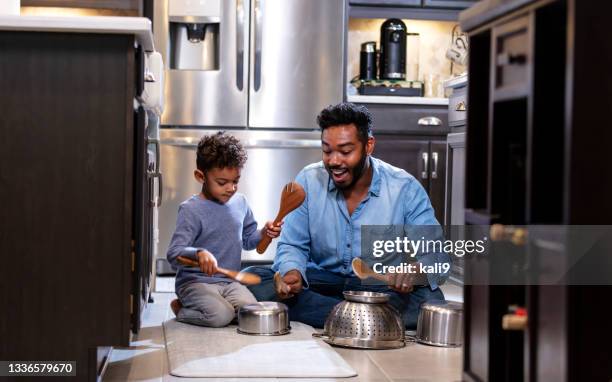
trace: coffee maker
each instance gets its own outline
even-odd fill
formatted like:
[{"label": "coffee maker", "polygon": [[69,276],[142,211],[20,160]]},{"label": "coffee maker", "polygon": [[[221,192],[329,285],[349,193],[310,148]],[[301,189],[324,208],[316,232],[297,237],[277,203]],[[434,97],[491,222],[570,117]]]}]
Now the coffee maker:
[{"label": "coffee maker", "polygon": [[406,47],[407,29],[405,23],[399,19],[388,19],[381,25],[380,46],[380,79],[393,80],[406,80]]}]

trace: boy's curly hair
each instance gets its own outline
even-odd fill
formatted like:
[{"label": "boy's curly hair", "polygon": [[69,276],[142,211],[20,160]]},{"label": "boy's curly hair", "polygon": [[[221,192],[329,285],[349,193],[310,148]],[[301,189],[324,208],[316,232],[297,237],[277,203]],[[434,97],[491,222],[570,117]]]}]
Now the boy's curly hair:
[{"label": "boy's curly hair", "polygon": [[247,154],[243,147],[240,143],[238,139],[223,132],[219,132],[213,135],[207,135],[203,136],[198,144],[196,164],[199,171],[205,171],[214,168],[220,168],[233,167],[242,168],[247,159]]}]

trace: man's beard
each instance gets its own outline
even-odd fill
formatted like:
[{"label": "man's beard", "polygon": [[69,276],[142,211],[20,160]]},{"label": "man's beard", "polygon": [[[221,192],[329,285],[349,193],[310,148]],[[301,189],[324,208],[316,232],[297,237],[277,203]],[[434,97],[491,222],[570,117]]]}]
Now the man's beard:
[{"label": "man's beard", "polygon": [[[355,167],[351,168],[347,168],[347,171],[352,175],[352,179],[350,183],[346,185],[339,184],[334,181],[334,183],[338,188],[343,189],[349,189],[355,185],[358,180],[362,177],[365,172],[366,162],[367,164],[368,155],[364,152],[358,163]],[[336,169],[342,168],[337,166],[331,167],[325,166],[333,182],[333,178],[332,171]]]}]

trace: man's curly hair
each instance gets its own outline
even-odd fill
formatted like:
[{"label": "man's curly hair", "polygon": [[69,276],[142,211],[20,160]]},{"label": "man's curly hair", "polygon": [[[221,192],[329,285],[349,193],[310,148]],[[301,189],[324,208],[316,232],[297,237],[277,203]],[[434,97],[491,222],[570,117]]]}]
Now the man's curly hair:
[{"label": "man's curly hair", "polygon": [[206,171],[215,168],[242,168],[248,158],[246,152],[238,139],[223,132],[219,132],[213,135],[207,135],[203,136],[198,144],[196,164],[199,171]]}]

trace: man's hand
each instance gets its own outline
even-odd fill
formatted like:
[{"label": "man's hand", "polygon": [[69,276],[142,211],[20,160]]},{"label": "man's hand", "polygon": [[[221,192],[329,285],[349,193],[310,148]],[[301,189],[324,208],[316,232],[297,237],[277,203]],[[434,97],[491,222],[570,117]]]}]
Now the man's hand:
[{"label": "man's hand", "polygon": [[414,274],[408,273],[391,273],[387,275],[388,279],[389,279],[388,284],[390,288],[400,293],[409,293],[413,290],[414,284]]},{"label": "man's hand", "polygon": [[217,260],[213,254],[205,250],[202,250],[197,253],[198,263],[202,272],[211,276],[217,273]]},{"label": "man's hand", "polygon": [[286,299],[292,297],[296,294],[301,292],[303,288],[302,277],[299,271],[294,269],[295,270],[291,270],[281,277],[279,272],[277,272],[274,277],[274,281],[275,289],[276,293],[280,299]]},{"label": "man's hand", "polygon": [[263,233],[267,235],[269,237],[273,239],[276,238],[280,235],[281,231],[281,227],[284,222],[284,221],[278,222],[280,223],[275,224],[271,221],[267,221],[263,229]]},{"label": "man's hand", "polygon": [[428,279],[426,273],[422,273],[418,271],[419,267],[417,267],[415,272],[401,273],[393,273],[387,274],[388,280],[388,284],[390,288],[400,293],[410,293],[414,288],[414,286],[419,286],[428,285]]}]

